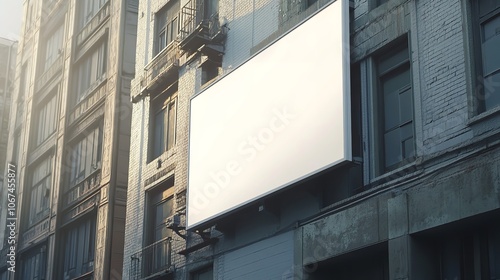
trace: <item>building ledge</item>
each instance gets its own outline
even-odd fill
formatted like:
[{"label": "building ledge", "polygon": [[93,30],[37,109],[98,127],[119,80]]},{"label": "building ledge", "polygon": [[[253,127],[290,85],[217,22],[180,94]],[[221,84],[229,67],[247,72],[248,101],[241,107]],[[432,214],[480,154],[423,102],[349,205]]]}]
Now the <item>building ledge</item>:
[{"label": "building ledge", "polygon": [[215,237],[213,237],[200,242],[202,243],[195,244],[195,245],[185,249],[178,252],[178,254],[186,256],[187,255],[191,253],[207,246],[212,245],[218,242],[219,239]]}]

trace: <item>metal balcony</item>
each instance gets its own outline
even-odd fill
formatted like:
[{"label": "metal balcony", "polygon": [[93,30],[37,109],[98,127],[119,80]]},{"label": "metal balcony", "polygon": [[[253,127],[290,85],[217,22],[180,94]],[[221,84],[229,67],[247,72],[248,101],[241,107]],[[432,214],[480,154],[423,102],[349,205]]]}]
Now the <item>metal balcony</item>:
[{"label": "metal balcony", "polygon": [[218,13],[208,14],[205,7],[205,1],[199,0],[191,0],[181,9],[180,48],[187,51],[194,51],[198,50],[205,45],[223,45],[227,33],[226,26],[221,26]]},{"label": "metal balcony", "polygon": [[179,49],[178,42],[174,41],[166,47],[157,55],[153,59],[145,68],[146,75],[141,83],[141,87],[147,91],[151,91],[155,90],[160,86],[167,86],[174,82],[178,79],[179,53]]},{"label": "metal balcony", "polygon": [[152,244],[144,248],[131,256],[129,274],[130,280],[158,279],[164,279],[165,276],[173,272],[172,259],[172,241],[171,237],[168,237]]},{"label": "metal balcony", "polygon": [[48,81],[52,80],[52,78],[56,76],[56,74],[60,73],[63,67],[63,57],[64,56],[60,55],[59,56],[46,71],[42,74],[40,76],[36,82],[35,85],[35,91],[38,91],[37,92],[46,85]]},{"label": "metal balcony", "polygon": [[90,35],[94,33],[101,24],[109,17],[110,13],[110,1],[107,1],[94,16],[83,28],[78,34],[77,37],[77,45],[79,45],[85,41]]},{"label": "metal balcony", "polygon": [[72,204],[80,199],[85,195],[91,192],[99,187],[101,182],[101,169],[99,168],[93,172],[85,178],[80,182],[76,183],[70,183],[70,185],[74,185],[65,193],[64,198],[64,206],[68,206]]}]

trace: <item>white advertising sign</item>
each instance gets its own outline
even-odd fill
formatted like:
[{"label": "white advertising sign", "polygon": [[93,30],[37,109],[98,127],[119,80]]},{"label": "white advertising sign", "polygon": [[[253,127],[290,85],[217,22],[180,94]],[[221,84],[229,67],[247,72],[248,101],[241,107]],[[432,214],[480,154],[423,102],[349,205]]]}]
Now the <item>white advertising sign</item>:
[{"label": "white advertising sign", "polygon": [[188,228],[195,227],[328,168],[351,159],[350,120],[348,3],[344,0],[337,0],[234,70],[191,100],[187,218]]}]

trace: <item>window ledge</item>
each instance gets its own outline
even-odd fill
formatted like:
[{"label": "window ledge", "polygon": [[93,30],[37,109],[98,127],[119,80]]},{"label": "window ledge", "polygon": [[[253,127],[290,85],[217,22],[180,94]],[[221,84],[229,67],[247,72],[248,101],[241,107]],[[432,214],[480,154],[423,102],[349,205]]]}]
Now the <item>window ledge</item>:
[{"label": "window ledge", "polygon": [[167,161],[171,159],[176,153],[177,147],[175,143],[173,147],[157,156],[151,158],[146,164],[149,165],[153,163],[157,164],[157,160],[161,160],[162,164]]},{"label": "window ledge", "polygon": [[417,171],[417,166],[420,162],[419,158],[416,158],[415,160],[409,163],[394,170],[375,177],[370,180],[370,185],[374,186],[381,185],[394,181],[397,181],[408,176],[416,171]]},{"label": "window ledge", "polygon": [[500,114],[500,106],[498,106],[494,108],[479,114],[470,118],[467,123],[468,126],[478,123],[486,119],[496,116]]}]

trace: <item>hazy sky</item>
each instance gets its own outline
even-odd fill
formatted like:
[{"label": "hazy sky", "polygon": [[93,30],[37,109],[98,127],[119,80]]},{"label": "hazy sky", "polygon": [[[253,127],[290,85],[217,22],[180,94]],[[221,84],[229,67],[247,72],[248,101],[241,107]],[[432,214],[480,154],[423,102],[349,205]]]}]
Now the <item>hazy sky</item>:
[{"label": "hazy sky", "polygon": [[23,0],[0,0],[0,37],[2,37],[13,40],[18,40],[20,33],[22,18],[22,4]]}]

